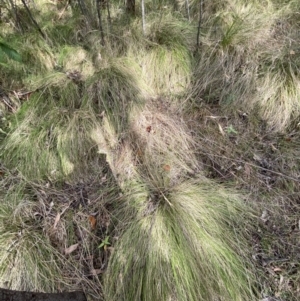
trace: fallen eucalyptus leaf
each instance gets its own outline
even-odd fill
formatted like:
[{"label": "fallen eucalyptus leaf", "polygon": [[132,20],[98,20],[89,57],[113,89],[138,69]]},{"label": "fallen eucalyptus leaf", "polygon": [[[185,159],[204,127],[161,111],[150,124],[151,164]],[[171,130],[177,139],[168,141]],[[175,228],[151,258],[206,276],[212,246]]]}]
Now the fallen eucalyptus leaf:
[{"label": "fallen eucalyptus leaf", "polygon": [[69,247],[65,249],[65,254],[67,255],[71,253],[76,250],[79,244],[77,243],[73,245],[72,245]]}]

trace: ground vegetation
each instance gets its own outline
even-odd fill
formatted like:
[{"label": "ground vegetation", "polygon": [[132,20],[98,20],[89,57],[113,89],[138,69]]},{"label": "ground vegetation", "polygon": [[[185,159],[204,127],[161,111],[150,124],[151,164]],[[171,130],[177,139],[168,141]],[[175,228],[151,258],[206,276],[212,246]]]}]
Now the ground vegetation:
[{"label": "ground vegetation", "polygon": [[0,0],[0,286],[8,289],[45,292],[84,291],[88,300],[133,301],[243,301],[264,300],[297,301],[300,296],[300,159],[300,94],[299,1],[255,0],[245,2],[240,0],[210,1],[200,0],[156,1],[78,0],[34,0],[28,1]]}]

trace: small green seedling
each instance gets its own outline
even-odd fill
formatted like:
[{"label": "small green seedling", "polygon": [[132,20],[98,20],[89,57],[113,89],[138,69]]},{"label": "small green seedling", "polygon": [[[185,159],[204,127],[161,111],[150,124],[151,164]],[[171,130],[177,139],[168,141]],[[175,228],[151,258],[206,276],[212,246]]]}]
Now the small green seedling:
[{"label": "small green seedling", "polygon": [[109,238],[111,237],[107,236],[105,238],[98,247],[99,249],[102,248],[106,251],[108,246],[110,245]]},{"label": "small green seedling", "polygon": [[230,126],[226,127],[226,132],[229,134],[238,134],[238,132],[234,129],[232,125],[228,125]]}]

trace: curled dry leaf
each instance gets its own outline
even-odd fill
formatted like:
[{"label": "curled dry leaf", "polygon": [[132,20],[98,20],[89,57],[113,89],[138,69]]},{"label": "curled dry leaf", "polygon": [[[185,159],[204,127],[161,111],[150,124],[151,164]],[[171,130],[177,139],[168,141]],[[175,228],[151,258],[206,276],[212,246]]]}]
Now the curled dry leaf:
[{"label": "curled dry leaf", "polygon": [[67,255],[71,253],[76,250],[79,244],[77,242],[76,244],[69,246],[71,247],[65,248],[65,254]]},{"label": "curled dry leaf", "polygon": [[89,218],[89,220],[91,227],[92,230],[95,230],[97,222],[96,218],[94,216],[90,215]]}]

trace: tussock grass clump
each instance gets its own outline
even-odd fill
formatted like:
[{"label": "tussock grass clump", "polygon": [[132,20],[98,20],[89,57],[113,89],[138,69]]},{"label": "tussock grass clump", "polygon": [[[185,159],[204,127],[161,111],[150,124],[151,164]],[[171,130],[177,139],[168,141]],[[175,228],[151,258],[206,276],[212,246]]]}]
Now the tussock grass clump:
[{"label": "tussock grass clump", "polygon": [[293,68],[292,64],[296,64],[300,67],[300,56],[297,62],[292,63],[289,58],[275,59],[275,61],[270,69],[266,71],[266,75],[262,78],[258,79],[259,87],[255,99],[260,109],[262,117],[269,122],[269,125],[276,130],[284,130],[290,123],[290,121],[299,116],[300,110],[299,98],[300,96],[300,82],[298,78],[298,67]]},{"label": "tussock grass clump", "polygon": [[[38,213],[42,208],[39,203],[34,200],[30,191],[26,192],[25,184],[11,183],[6,192],[1,191],[0,216],[0,283],[12,289],[31,291],[37,291],[52,292],[57,291],[57,286],[62,279],[61,268],[63,266],[61,257],[59,253],[45,236],[40,223],[40,216]],[[2,180],[1,187],[3,189],[3,182]]]},{"label": "tussock grass clump", "polygon": [[180,179],[199,173],[199,166],[194,154],[194,145],[193,140],[184,122],[180,117],[178,113],[174,119],[175,112],[169,105],[163,106],[164,100],[159,98],[155,100],[149,100],[147,105],[144,106],[134,105],[128,113],[128,124],[127,131],[120,136],[111,122],[105,117],[101,126],[92,131],[92,138],[98,146],[98,152],[106,155],[106,159],[110,166],[120,186],[129,185],[131,181],[135,181],[145,174],[149,175],[161,173],[166,180],[166,185],[172,185]]},{"label": "tussock grass clump", "polygon": [[248,226],[245,221],[249,214],[239,199],[231,192],[222,190],[208,182],[197,182],[190,181],[181,183],[167,190],[162,187],[151,186],[153,180],[149,178],[148,182],[136,187],[136,194],[132,189],[127,206],[120,211],[118,216],[128,218],[131,211],[132,217],[124,223],[124,229],[112,255],[105,277],[104,290],[107,300],[250,300],[254,300],[251,284],[253,275],[246,259],[237,255],[242,245],[245,249],[245,239],[241,234]]},{"label": "tussock grass clump", "polygon": [[68,19],[68,22],[63,23],[59,23],[59,21],[54,27],[52,19],[51,22],[45,24],[43,30],[44,28],[45,33],[50,44],[60,46],[65,44],[70,45],[75,45],[79,43],[79,39],[81,38],[82,40],[82,36],[80,33],[80,27],[79,27],[76,19]]},{"label": "tussock grass clump", "polygon": [[[4,150],[4,157],[6,162],[11,166],[17,167],[23,174],[31,179],[38,179],[48,177],[53,179],[57,179],[63,176],[81,176],[75,172],[84,172],[87,167],[89,159],[93,156],[93,144],[89,141],[88,136],[89,131],[95,126],[95,121],[90,116],[88,112],[81,111],[75,112],[73,117],[66,113],[63,119],[60,110],[52,111],[52,118],[45,122],[38,121],[38,125],[32,121],[38,117],[33,114],[30,116],[32,124],[30,126],[28,118],[6,139]],[[35,147],[32,146],[34,142]]]},{"label": "tussock grass clump", "polygon": [[1,81],[2,85],[12,92],[13,91],[19,91],[23,89],[27,91],[31,88],[26,85],[29,78],[38,76],[43,77],[54,69],[56,64],[56,51],[35,33],[33,34],[8,36],[7,39],[9,45],[18,51],[21,57],[21,62],[15,62],[11,60],[7,60],[0,64],[1,72]]},{"label": "tussock grass clump", "polygon": [[269,39],[269,44],[262,52],[259,61],[257,87],[257,91],[253,100],[259,105],[263,116],[275,130],[284,130],[295,118],[299,118],[300,108],[299,98],[300,84],[299,78],[300,58],[298,47],[299,39],[299,31],[300,27],[298,22],[299,18],[298,14],[294,14],[295,4],[292,0],[290,3],[285,6],[280,10],[280,14],[272,28],[272,39]]},{"label": "tussock grass clump", "polygon": [[127,131],[128,125],[128,114],[133,104],[142,104],[148,92],[147,86],[144,83],[139,77],[140,69],[134,61],[122,58],[124,59],[106,60],[100,63],[99,70],[87,81],[86,85],[87,89],[88,101],[87,105],[94,109],[96,114],[100,115],[104,113],[109,122],[113,125],[115,132],[119,135]]},{"label": "tussock grass clump", "polygon": [[[76,171],[86,170],[89,161],[94,155],[94,144],[90,137],[92,130],[101,126],[104,115],[112,124],[118,138],[128,128],[128,112],[133,103],[142,103],[145,92],[135,74],[129,66],[129,62],[121,60],[110,65],[105,61],[100,69],[85,83],[79,71],[73,70],[66,72],[52,72],[38,80],[30,77],[30,84],[34,90],[38,90],[22,107],[13,118],[13,122],[9,133],[2,148],[6,163],[13,167],[17,166],[22,173],[32,179],[48,177],[57,179],[62,176],[76,176]],[[84,55],[86,53],[78,51]],[[31,148],[34,143],[35,147]]]},{"label": "tussock grass clump", "polygon": [[191,41],[193,37],[193,28],[182,20],[166,14],[163,19],[158,15],[153,15],[147,22],[146,41],[144,49],[133,50],[133,54],[137,59],[142,68],[144,78],[147,83],[153,90],[156,95],[172,93],[176,94],[184,91],[190,83],[191,77],[191,70],[193,62],[191,52]]},{"label": "tussock grass clump", "polygon": [[196,70],[196,81],[194,85],[194,94],[212,102],[219,102],[229,108],[234,104],[249,110],[258,110],[263,118],[268,121],[269,127],[276,131],[283,130],[299,113],[298,92],[299,88],[298,77],[299,62],[296,42],[298,38],[295,34],[299,29],[296,21],[298,16],[292,14],[291,8],[296,4],[292,2],[278,6],[269,1],[264,3],[252,1],[246,4],[240,1],[226,1],[222,5],[210,4],[208,7],[204,6],[203,17],[203,22],[201,26],[199,61]]},{"label": "tussock grass clump", "polygon": [[193,37],[193,28],[189,26],[186,22],[178,18],[171,17],[171,15],[167,15],[163,18],[156,16],[151,19],[150,18],[147,38],[149,42],[144,55],[141,51],[141,65],[143,66],[144,76],[151,87],[153,87],[156,94],[177,93],[181,92],[186,89],[190,82],[192,64],[193,62],[191,52],[191,41]]},{"label": "tussock grass clump", "polygon": [[[251,221],[251,215],[240,200],[233,192],[220,189],[206,180],[186,181],[197,171],[198,165],[193,153],[193,142],[183,122],[178,122],[166,108],[159,107],[160,100],[155,104],[131,111],[130,130],[121,143],[116,139],[113,147],[106,149],[108,161],[126,200],[114,207],[113,215],[119,222],[117,230],[121,235],[110,260],[104,283],[104,296],[109,300],[213,300],[217,298],[221,300],[253,300],[251,282],[254,278],[248,261],[243,250],[247,244],[244,234],[246,217]],[[94,132],[93,138],[101,150],[109,133],[100,130]]]},{"label": "tussock grass clump", "polygon": [[36,34],[28,34],[22,38],[20,44],[21,54],[25,64],[29,66],[27,70],[29,75],[43,74],[53,70],[55,65],[55,51],[46,41],[42,39]]},{"label": "tussock grass clump", "polygon": [[267,7],[255,1],[251,1],[246,4],[239,1],[226,1],[221,5],[214,3],[207,6],[203,12],[203,23],[201,27],[201,32],[200,41],[201,45],[197,73],[199,79],[195,87],[199,91],[210,94],[213,100],[228,101],[228,94],[231,93],[232,97],[239,96],[246,89],[247,91],[253,89],[253,81],[255,77],[256,58],[259,47],[265,45],[266,41],[271,35],[272,26],[278,15],[270,3]]},{"label": "tussock grass clump", "polygon": [[166,172],[172,177],[175,182],[177,177],[181,178],[187,175],[191,175],[198,171],[198,164],[194,154],[194,143],[190,133],[185,123],[181,118],[178,112],[177,115],[174,109],[173,111],[169,102],[161,98],[151,101],[143,108],[133,110],[131,116],[130,138],[132,146],[136,154],[137,164],[140,169],[146,168],[148,171],[152,169],[154,173],[159,169],[162,173]]},{"label": "tussock grass clump", "polygon": [[64,46],[60,51],[57,62],[58,66],[63,68],[62,69],[66,72],[75,71],[80,73],[82,81],[93,75],[95,71],[95,69],[87,51],[82,48],[83,47],[78,47]]},{"label": "tussock grass clump", "polygon": [[[56,179],[64,175],[71,175],[71,172],[76,177],[75,170],[83,172],[88,164],[89,159],[93,156],[93,144],[89,137],[90,130],[98,123],[95,117],[90,111],[76,108],[76,104],[80,106],[80,98],[76,85],[70,82],[60,89],[52,86],[47,88],[45,92],[36,92],[14,117],[10,130],[2,146],[2,154],[5,162],[12,167],[16,167],[26,176],[31,179],[42,179],[46,177]],[[59,91],[63,95],[58,95]]]},{"label": "tussock grass clump", "polygon": [[116,33],[112,35],[109,43],[117,56],[125,56],[136,62],[141,67],[142,71],[141,76],[144,81],[152,91],[152,95],[168,94],[171,93],[175,94],[183,92],[186,87],[190,84],[193,61],[191,53],[191,47],[194,36],[194,28],[188,24],[179,15],[175,16],[168,13],[163,16],[157,13],[152,13],[147,16],[145,34],[142,30],[142,25],[139,19],[132,20],[130,24],[117,24],[115,29]]},{"label": "tussock grass clump", "polygon": [[168,49],[162,46],[155,45],[149,50],[145,52],[141,52],[138,58],[142,67],[144,79],[154,92],[154,95],[165,95],[169,93],[175,94],[178,93],[183,92],[190,82],[191,70],[191,57],[189,51],[181,47],[172,47],[172,49]]}]

